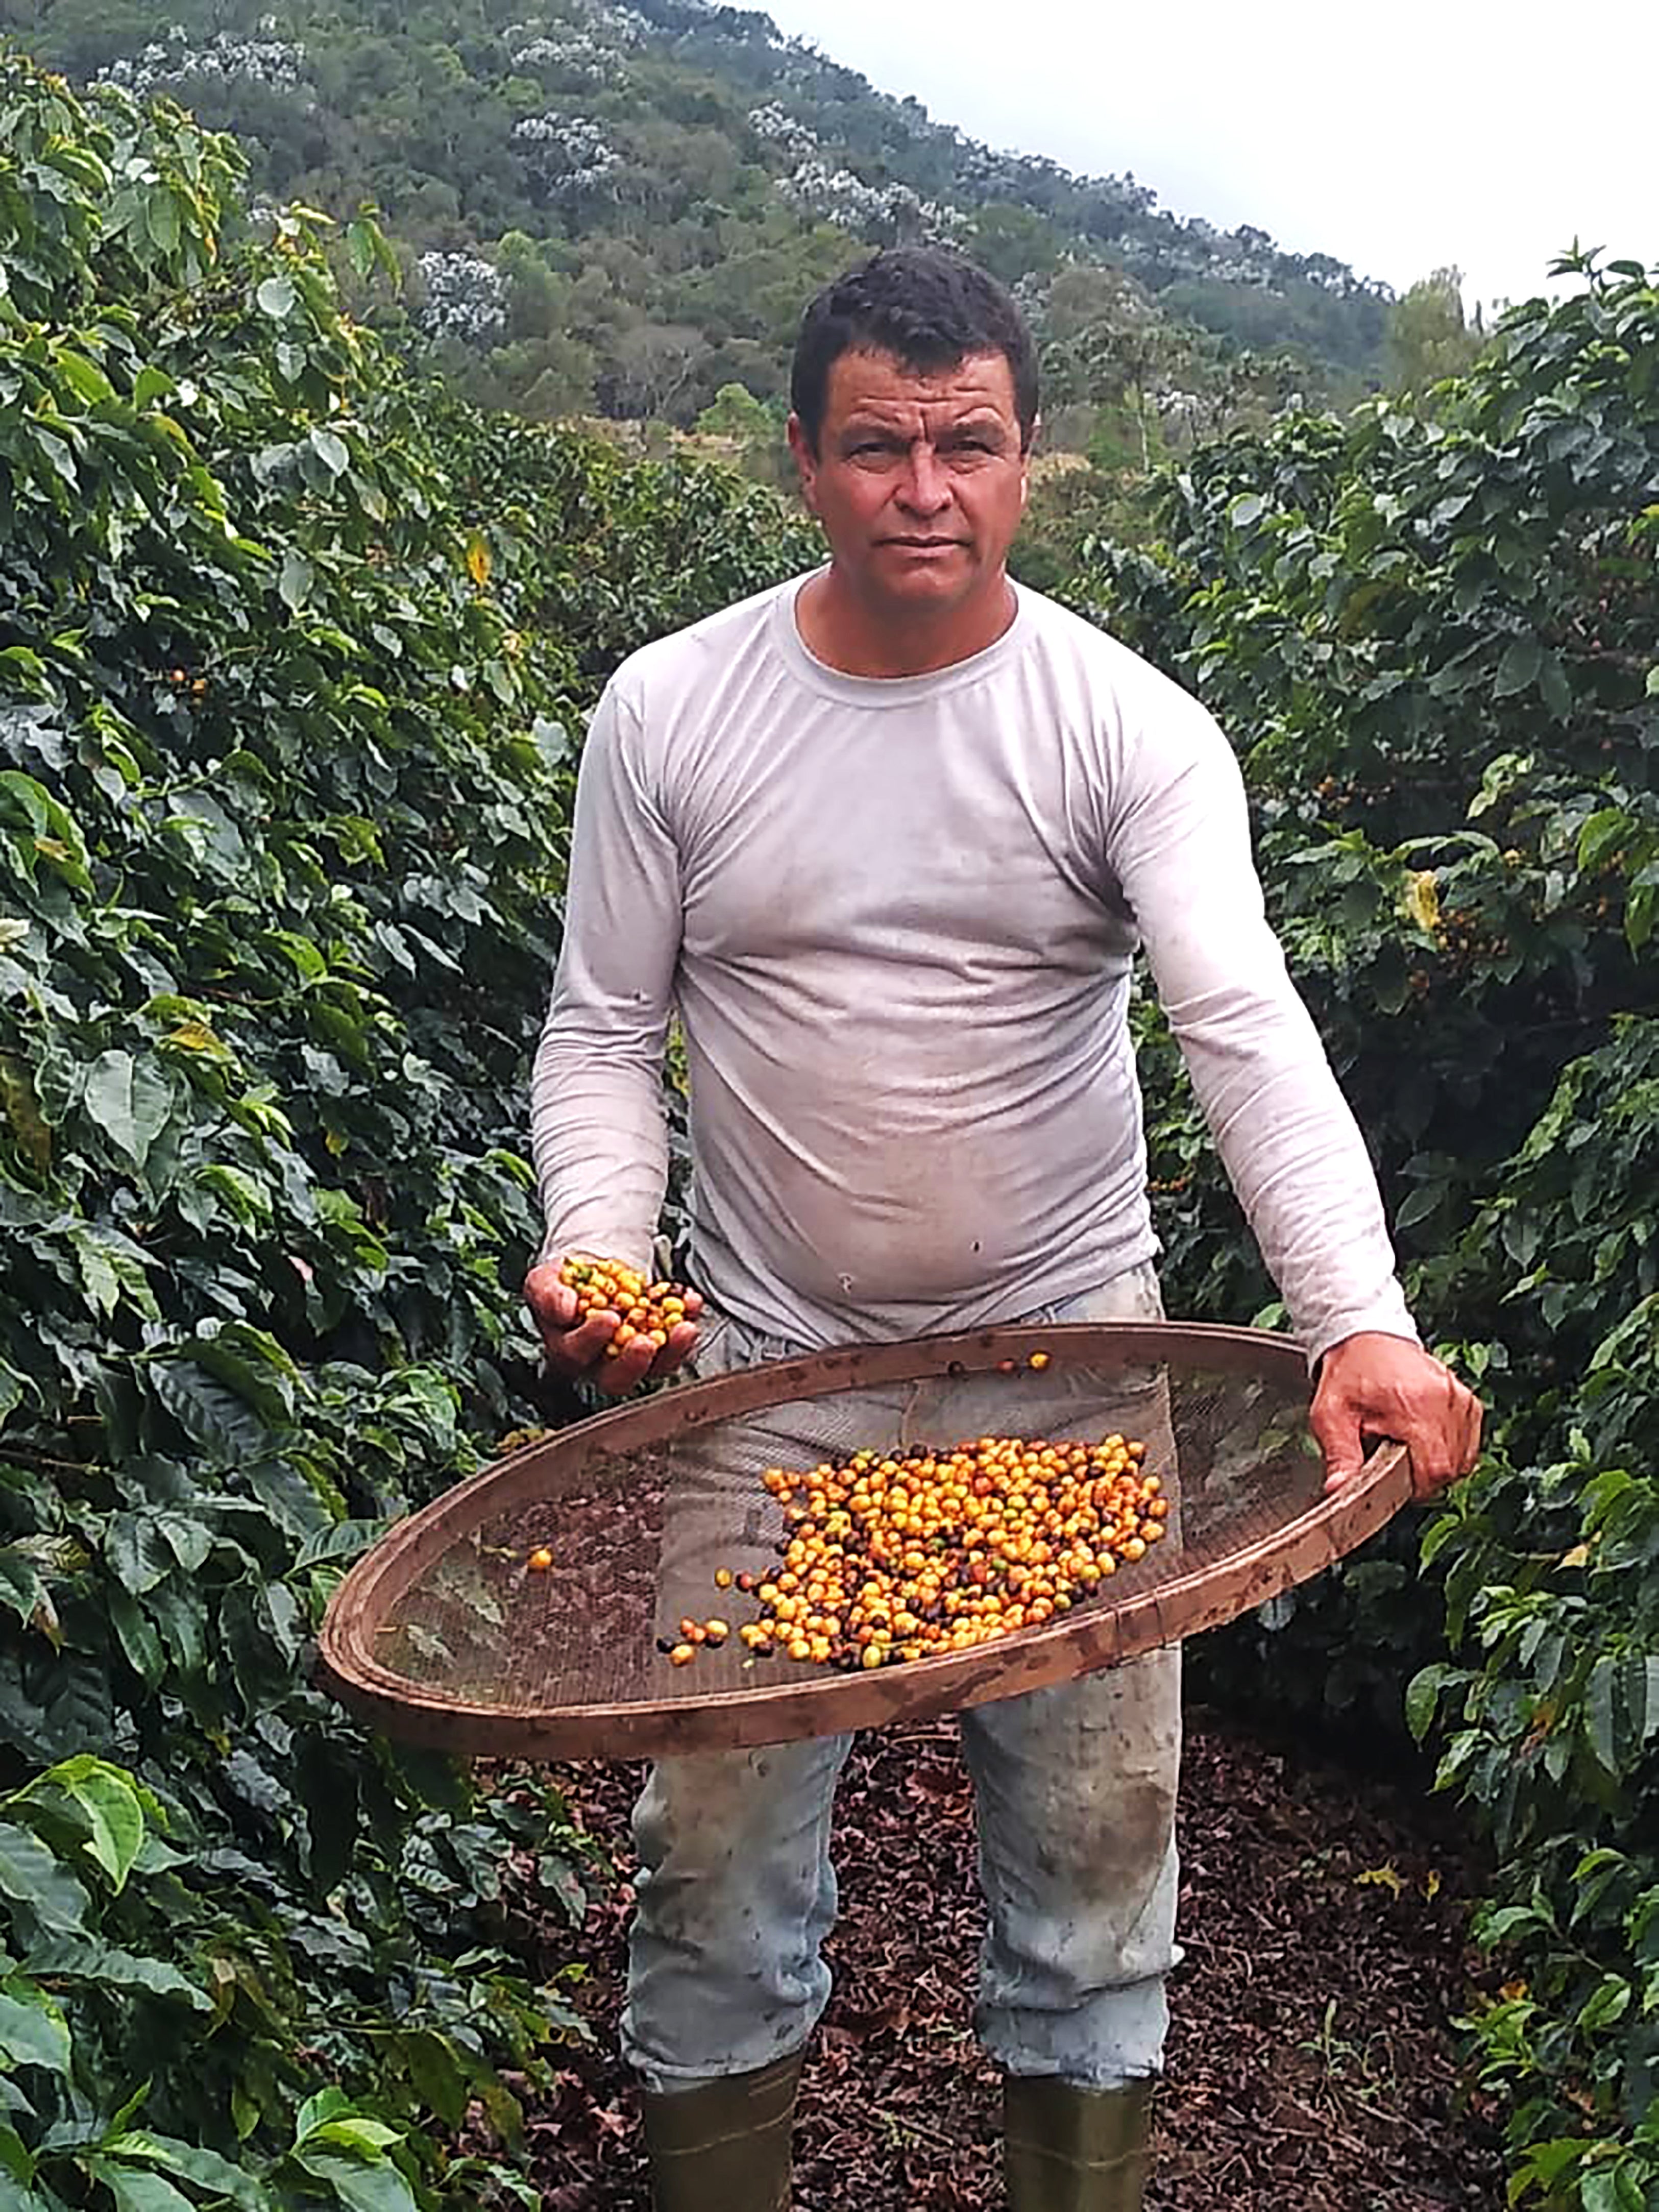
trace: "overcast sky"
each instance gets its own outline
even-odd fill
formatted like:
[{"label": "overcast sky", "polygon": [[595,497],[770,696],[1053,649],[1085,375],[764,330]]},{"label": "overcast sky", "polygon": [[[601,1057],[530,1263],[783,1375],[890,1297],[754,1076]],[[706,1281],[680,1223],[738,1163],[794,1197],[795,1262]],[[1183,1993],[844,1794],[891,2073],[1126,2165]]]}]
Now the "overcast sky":
[{"label": "overcast sky", "polygon": [[1132,9],[1102,0],[758,0],[778,27],[996,149],[1044,155],[1081,173],[1133,173],[1176,215],[1201,215],[1224,228],[1250,222],[1292,250],[1326,252],[1401,289],[1438,265],[1461,266],[1469,303],[1527,296],[1544,288],[1549,258],[1577,236],[1618,258],[1659,261],[1659,0],[1391,1],[1358,7],[1338,0],[1151,0]]}]

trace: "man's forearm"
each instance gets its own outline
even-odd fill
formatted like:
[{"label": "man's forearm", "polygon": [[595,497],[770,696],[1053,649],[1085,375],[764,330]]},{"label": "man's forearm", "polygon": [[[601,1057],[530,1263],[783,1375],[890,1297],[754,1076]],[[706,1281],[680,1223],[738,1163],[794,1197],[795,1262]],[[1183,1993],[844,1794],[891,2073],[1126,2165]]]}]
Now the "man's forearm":
[{"label": "man's forearm", "polygon": [[600,1040],[561,1018],[556,1002],[536,1057],[532,1094],[532,1151],[545,1226],[543,1257],[553,1260],[573,1249],[604,1253],[647,1271],[666,1187],[668,1155],[659,1060],[648,1048]]},{"label": "man's forearm", "polygon": [[572,1249],[592,1249],[647,1269],[667,1182],[667,1139],[661,1085],[680,925],[678,858],[637,756],[641,726],[609,686],[590,726],[580,773],[561,957],[532,1079],[532,1144],[546,1230],[542,1257],[554,1261]]},{"label": "man's forearm", "polygon": [[1416,1340],[1416,1332],[1396,1277],[1394,1255],[1373,1169],[1360,1133],[1300,1000],[1288,998],[1218,1010],[1176,1009],[1171,1018],[1224,1164],[1311,1360],[1351,1334],[1372,1330]]},{"label": "man's forearm", "polygon": [[1226,1169],[1297,1329],[1314,1359],[1350,1334],[1370,1331],[1416,1339],[1400,1285],[1374,1170],[1358,1127],[1267,920],[1253,861],[1242,775],[1224,738],[1203,711],[1189,702],[1131,757],[1140,775],[1137,798],[1126,803],[1110,859],[1141,927],[1159,994]]}]

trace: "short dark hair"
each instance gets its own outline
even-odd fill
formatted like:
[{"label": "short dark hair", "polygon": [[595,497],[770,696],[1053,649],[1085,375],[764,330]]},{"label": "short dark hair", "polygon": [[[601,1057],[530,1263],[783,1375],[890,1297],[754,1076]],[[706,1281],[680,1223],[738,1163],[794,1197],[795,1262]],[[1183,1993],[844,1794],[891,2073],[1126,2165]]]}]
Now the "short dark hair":
[{"label": "short dark hair", "polygon": [[942,247],[887,248],[830,283],[811,301],[803,317],[793,363],[790,400],[812,453],[817,453],[833,364],[848,351],[866,350],[890,355],[912,371],[926,374],[950,368],[970,356],[1000,354],[1007,360],[1012,377],[1023,447],[1030,447],[1038,409],[1038,373],[1035,345],[1018,307],[1006,288],[965,257]]}]

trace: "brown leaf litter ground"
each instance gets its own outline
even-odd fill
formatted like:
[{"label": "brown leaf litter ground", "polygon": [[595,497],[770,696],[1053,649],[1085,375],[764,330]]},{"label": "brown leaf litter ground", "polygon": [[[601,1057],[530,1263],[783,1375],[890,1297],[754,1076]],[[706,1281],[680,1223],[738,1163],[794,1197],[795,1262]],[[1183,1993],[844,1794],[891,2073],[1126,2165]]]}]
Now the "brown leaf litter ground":
[{"label": "brown leaf litter ground", "polygon": [[[1378,1782],[1266,1743],[1210,1712],[1189,1714],[1182,1822],[1183,1964],[1171,1986],[1175,2022],[1157,2114],[1151,2212],[1495,2212],[1504,2199],[1492,2127],[1461,2091],[1452,2027],[1480,1971],[1466,1933],[1478,1875],[1449,1812],[1410,1787]],[[992,2212],[1003,2203],[996,2154],[998,2078],[973,2041],[969,2021],[981,1911],[975,1881],[970,1794],[952,1723],[896,1728],[859,1741],[840,1787],[835,1849],[843,1906],[830,1952],[837,1986],[808,2060],[797,2130],[796,2212]],[[627,1815],[643,1770],[596,1763],[558,1771],[573,1814],[622,1875],[577,1930],[549,1925],[543,1963],[582,1962],[581,2007],[596,2033],[592,2048],[571,2053],[549,2099],[531,2106],[526,2152],[545,2212],[645,2212],[648,2201],[634,2092],[614,2054],[632,1864]]]}]

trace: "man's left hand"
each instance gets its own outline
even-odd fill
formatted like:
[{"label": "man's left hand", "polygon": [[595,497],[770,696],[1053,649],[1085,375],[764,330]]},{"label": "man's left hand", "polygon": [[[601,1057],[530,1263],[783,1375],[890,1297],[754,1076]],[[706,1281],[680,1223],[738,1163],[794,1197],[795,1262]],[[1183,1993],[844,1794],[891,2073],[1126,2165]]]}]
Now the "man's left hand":
[{"label": "man's left hand", "polygon": [[1425,1500],[1470,1472],[1479,1455],[1482,1418],[1480,1402],[1443,1363],[1407,1339],[1370,1331],[1343,1340],[1323,1356],[1310,1423],[1325,1456],[1328,1493],[1357,1475],[1364,1461],[1365,1438],[1387,1439],[1404,1444],[1409,1451],[1414,1495]]}]

